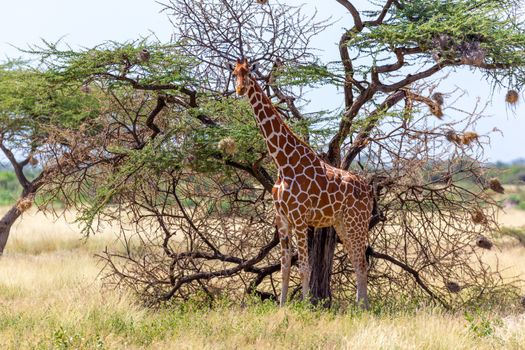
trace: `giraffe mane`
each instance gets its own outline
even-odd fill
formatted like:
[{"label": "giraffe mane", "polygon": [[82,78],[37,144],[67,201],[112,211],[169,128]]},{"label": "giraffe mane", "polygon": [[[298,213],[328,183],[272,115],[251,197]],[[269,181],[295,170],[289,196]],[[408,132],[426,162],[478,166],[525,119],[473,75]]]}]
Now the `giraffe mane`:
[{"label": "giraffe mane", "polygon": [[258,83],[253,76],[250,75],[249,77],[253,83],[256,89],[262,94],[262,98],[267,100],[269,102],[268,104],[275,115],[282,120],[283,124],[283,126],[286,130],[287,131],[298,140],[300,144],[301,144],[314,153],[315,156],[317,156],[316,150],[315,152],[309,144],[308,144],[291,129],[287,124],[284,117],[283,116],[276,108],[273,104],[269,97],[264,92]]}]

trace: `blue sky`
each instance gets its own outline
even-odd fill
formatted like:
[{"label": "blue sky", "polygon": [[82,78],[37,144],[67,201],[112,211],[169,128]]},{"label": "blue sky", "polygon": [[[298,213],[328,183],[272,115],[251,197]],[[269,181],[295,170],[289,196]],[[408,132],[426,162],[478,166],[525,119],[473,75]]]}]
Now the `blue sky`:
[{"label": "blue sky", "polygon": [[[170,39],[172,28],[165,14],[159,12],[162,6],[152,0],[27,0],[23,1],[5,1],[0,12],[0,58],[21,56],[13,46],[24,47],[40,42],[41,37],[52,42],[64,36],[64,41],[75,47],[90,47],[107,40],[123,41],[149,35],[153,32],[161,40],[166,42]],[[508,161],[525,156],[525,103],[521,103],[513,113],[507,108],[504,102],[505,91],[496,91],[492,97],[493,102],[484,113],[493,116],[480,122],[477,126],[477,133],[484,134],[496,127],[502,131],[503,135],[493,134],[491,144],[485,148],[490,161]],[[325,18],[330,17],[338,22],[314,41],[314,46],[322,50],[322,54],[326,60],[337,60],[337,43],[342,27],[351,27],[351,18],[335,0],[291,0],[282,2],[295,5],[305,3],[307,11],[313,11],[316,6],[320,17]],[[462,101],[466,110],[472,107],[478,96],[483,102],[491,97],[491,91],[488,84],[482,80],[482,75],[463,69],[458,72],[451,74],[444,86],[444,90],[451,90],[456,84],[468,92],[468,96]],[[337,91],[328,89],[309,93],[310,107],[314,109],[338,108],[342,100]],[[354,1],[358,9],[365,9],[369,6],[366,1]],[[452,117],[445,114],[446,119]]]}]

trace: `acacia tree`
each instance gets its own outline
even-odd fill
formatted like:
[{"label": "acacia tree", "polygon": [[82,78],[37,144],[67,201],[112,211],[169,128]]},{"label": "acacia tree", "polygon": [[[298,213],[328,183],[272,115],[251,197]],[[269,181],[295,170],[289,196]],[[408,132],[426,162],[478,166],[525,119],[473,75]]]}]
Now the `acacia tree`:
[{"label": "acacia tree", "polygon": [[[380,259],[369,272],[372,295],[395,298],[400,293],[415,300],[423,296],[447,306],[470,301],[499,290],[502,285],[499,275],[483,262],[480,246],[495,228],[495,205],[490,189],[499,190],[497,180],[484,179],[483,146],[489,137],[473,132],[481,113],[464,113],[452,103],[461,96],[460,92],[439,93],[437,73],[465,66],[482,71],[492,83],[519,90],[523,83],[525,35],[517,13],[520,4],[512,1],[385,1],[373,11],[360,11],[349,1],[337,0],[354,20],[339,40],[340,61],[321,65],[310,46],[310,39],[329,24],[304,17],[300,9],[278,4],[260,5],[248,0],[200,2],[174,0],[164,4],[175,29],[173,43],[111,43],[80,52],[62,51],[52,45],[35,52],[58,78],[104,95],[105,104],[96,118],[97,132],[89,136],[85,127],[73,133],[62,130],[56,138],[79,140],[78,152],[67,151],[78,166],[65,172],[55,172],[47,190],[82,209],[88,231],[103,217],[130,222],[121,228],[125,251],[104,253],[115,281],[127,285],[151,301],[188,298],[200,291],[211,297],[220,291],[235,295],[241,290],[274,299],[279,290],[273,281],[280,268],[274,247],[279,243],[272,222],[270,195],[275,170],[269,160],[246,103],[234,97],[230,73],[224,69],[224,62],[243,56],[262,64],[255,76],[292,126],[331,164],[368,175],[376,191],[378,206],[374,222],[380,222],[371,233],[372,256]],[[332,229],[312,229],[309,239],[312,272],[311,287],[313,301],[347,298],[353,286],[348,264]],[[333,112],[303,113],[302,90],[328,84],[342,88],[343,110]],[[62,145],[56,143],[57,155],[65,151]]]},{"label": "acacia tree", "polygon": [[21,214],[31,206],[37,193],[45,182],[47,174],[54,167],[46,162],[45,146],[49,141],[50,129],[57,128],[74,128],[93,111],[90,99],[85,97],[79,92],[74,92],[57,85],[50,74],[31,67],[24,63],[13,61],[0,66],[0,149],[11,166],[22,189],[21,193],[15,205],[7,211],[0,221],[0,255],[2,254],[7,243],[11,227]]},{"label": "acacia tree", "polygon": [[[481,234],[478,228],[468,226],[473,213],[479,213],[483,204],[494,203],[483,193],[487,183],[480,181],[478,191],[471,191],[458,184],[461,178],[473,176],[476,180],[483,173],[480,150],[472,145],[478,136],[472,132],[457,136],[458,120],[434,126],[425,119],[416,119],[412,110],[414,103],[426,104],[433,116],[443,118],[443,94],[437,92],[431,96],[436,86],[428,84],[428,78],[451,67],[468,66],[482,71],[497,84],[521,87],[525,60],[523,24],[518,17],[520,3],[512,1],[385,1],[377,11],[364,13],[356,8],[351,1],[337,0],[353,17],[353,26],[342,34],[339,43],[339,51],[345,77],[343,86],[345,107],[338,129],[328,144],[328,159],[334,164],[347,170],[360,156],[367,158],[367,167],[387,173],[387,183],[392,184],[382,203],[384,215],[391,218],[377,233],[376,239],[385,248],[397,237],[402,253],[395,254],[405,262],[411,250],[426,252],[429,244],[439,247],[421,263],[418,274],[412,273],[417,282],[425,264],[435,265],[437,260],[445,264],[455,248],[448,244],[440,254],[440,244],[448,239],[431,238],[442,236],[436,232],[452,234],[466,231]],[[437,174],[430,176],[417,170],[430,165]],[[326,253],[333,251],[334,241],[325,238]],[[461,203],[470,196],[473,206],[465,206]],[[474,127],[476,122],[471,119],[463,128]],[[394,236],[388,229],[388,225],[400,234]],[[445,281],[451,277],[436,271]],[[457,247],[465,248],[470,242],[465,241]],[[320,290],[329,291],[325,281]],[[418,266],[417,257],[409,265]],[[398,108],[397,104],[403,101],[404,108]],[[451,198],[461,198],[455,204]],[[485,225],[491,221],[483,219]],[[324,276],[321,281],[330,280]],[[322,295],[328,298],[329,292]]]}]

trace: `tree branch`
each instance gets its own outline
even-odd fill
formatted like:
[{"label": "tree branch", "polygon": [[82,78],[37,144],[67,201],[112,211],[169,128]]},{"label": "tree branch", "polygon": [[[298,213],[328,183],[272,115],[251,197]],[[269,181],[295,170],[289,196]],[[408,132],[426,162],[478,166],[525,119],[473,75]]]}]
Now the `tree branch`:
[{"label": "tree branch", "polygon": [[433,293],[427,285],[423,281],[420,276],[419,272],[415,270],[409,266],[389,255],[373,251],[374,250],[369,250],[369,255],[375,258],[382,259],[390,262],[401,268],[412,275],[417,284],[434,300],[438,301],[446,310],[450,309],[450,306],[443,300]]},{"label": "tree branch", "polygon": [[351,2],[347,0],[335,0],[343,6],[350,12],[352,16],[354,21],[354,25],[357,30],[357,31],[361,31],[363,29],[363,25],[359,12]]},{"label": "tree branch", "polygon": [[393,50],[394,54],[396,55],[397,61],[396,63],[379,66],[375,68],[375,72],[379,74],[382,73],[390,72],[398,70],[404,65],[405,61],[405,55],[415,54],[424,52],[420,47],[413,47],[409,48],[403,47],[398,47]]},{"label": "tree branch", "polygon": [[268,83],[270,87],[271,87],[275,94],[280,100],[285,102],[289,110],[292,114],[295,119],[300,120],[304,119],[302,115],[294,103],[294,97],[286,96],[277,85],[275,81],[275,71],[282,65],[282,61],[276,60],[270,72],[268,79]]},{"label": "tree branch", "polygon": [[388,96],[385,100],[380,106],[369,115],[367,125],[361,130],[356,138],[353,143],[350,149],[347,153],[343,159],[341,166],[342,169],[348,169],[355,158],[367,144],[367,140],[372,130],[377,124],[378,121],[381,114],[386,112],[393,106],[403,99],[406,95],[405,91],[398,91]]},{"label": "tree branch", "polygon": [[[341,37],[339,44],[339,51],[342,64],[344,69],[345,75],[344,93],[345,101],[345,109],[348,109],[353,103],[353,97],[352,84],[354,83],[353,72],[353,67],[352,62],[350,58],[348,47],[348,42],[350,38],[350,32],[346,31]],[[356,84],[357,87],[362,89],[362,85]]]},{"label": "tree branch", "polygon": [[127,82],[135,89],[140,90],[157,91],[162,90],[176,90],[188,95],[189,99],[190,99],[189,104],[192,107],[197,107],[196,98],[196,91],[191,90],[183,86],[175,84],[143,84],[133,79],[126,76],[117,75],[106,72],[94,74],[96,75],[108,77],[114,79],[118,81],[122,81]]},{"label": "tree branch", "polygon": [[387,92],[392,92],[396,90],[400,89],[416,81],[430,76],[436,73],[446,66],[451,64],[451,61],[446,61],[439,64],[437,64],[421,72],[414,74],[409,74],[402,80],[392,84],[384,84],[379,81],[379,78],[377,68],[372,71],[372,80],[377,86],[378,91]]},{"label": "tree branch", "polygon": [[225,160],[225,164],[234,168],[242,170],[248,173],[252,176],[259,181],[266,191],[271,192],[273,188],[274,182],[275,182],[266,170],[262,167],[256,164],[250,167],[236,162],[231,160]]},{"label": "tree branch", "polygon": [[219,277],[230,276],[241,271],[246,269],[256,264],[266,257],[273,248],[278,245],[279,241],[279,237],[276,231],[272,240],[260,249],[257,255],[250,259],[246,260],[234,267],[227,269],[220,270],[216,271],[204,272],[200,272],[187,276],[180,278],[170,291],[164,295],[161,299],[164,300],[169,300],[179,289],[183,285],[191,282],[196,280],[205,279],[210,279],[215,277]]},{"label": "tree branch", "polygon": [[146,121],[146,126],[148,126],[153,132],[150,139],[154,139],[161,131],[158,127],[154,122],[155,117],[161,112],[164,107],[166,107],[166,100],[164,96],[160,95],[157,98],[157,103],[155,107],[150,113]]},{"label": "tree branch", "polygon": [[[255,294],[259,296],[263,300],[269,299],[277,301],[277,296],[271,293],[261,292],[256,289],[263,281],[266,277],[274,273],[278,272],[281,268],[281,263],[275,263],[277,264],[270,265],[259,269],[256,277],[249,285],[246,289],[246,294]],[[293,266],[297,263],[298,257],[298,253],[292,255],[291,262],[291,266]]]},{"label": "tree branch", "polygon": [[6,156],[12,165],[14,169],[15,173],[20,184],[24,189],[24,190],[28,190],[31,184],[30,183],[27,179],[23,172],[23,167],[16,159],[14,155],[11,150],[6,147],[3,142],[3,140],[0,140],[0,148]]},{"label": "tree branch", "polygon": [[340,158],[340,146],[343,141],[348,135],[350,131],[353,120],[358,113],[360,109],[365,103],[371,99],[377,90],[374,86],[371,86],[361,93],[352,105],[344,114],[341,120],[338,131],[332,138],[329,144],[327,155],[327,157],[331,164],[338,165]]},{"label": "tree branch", "polygon": [[388,0],[384,6],[378,17],[375,20],[371,21],[365,21],[363,25],[366,27],[367,26],[377,26],[383,23],[383,21],[390,8],[394,2],[394,0]]}]

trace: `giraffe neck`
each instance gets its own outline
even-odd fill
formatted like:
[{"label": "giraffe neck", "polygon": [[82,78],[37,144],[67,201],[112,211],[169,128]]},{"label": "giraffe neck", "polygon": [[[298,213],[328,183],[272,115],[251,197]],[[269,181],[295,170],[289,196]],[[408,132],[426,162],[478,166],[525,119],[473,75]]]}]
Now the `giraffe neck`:
[{"label": "giraffe neck", "polygon": [[318,165],[321,161],[314,151],[295,135],[286,124],[267,96],[257,82],[251,77],[249,77],[249,86],[247,95],[256,119],[258,125],[266,142],[269,153],[277,166],[281,177],[294,176],[294,167],[300,163],[305,166],[312,165]]}]

